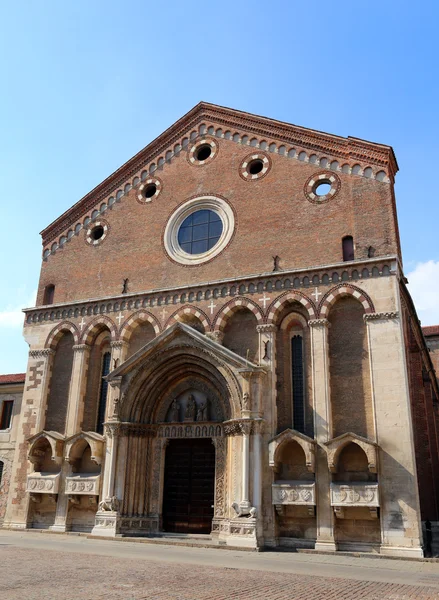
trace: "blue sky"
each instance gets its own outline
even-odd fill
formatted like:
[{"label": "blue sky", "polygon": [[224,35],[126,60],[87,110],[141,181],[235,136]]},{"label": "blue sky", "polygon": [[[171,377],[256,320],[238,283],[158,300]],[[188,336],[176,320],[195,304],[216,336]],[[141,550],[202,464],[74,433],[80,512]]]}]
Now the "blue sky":
[{"label": "blue sky", "polygon": [[274,1],[168,2],[160,4],[144,1],[37,1],[0,2],[0,183],[2,191],[0,229],[1,240],[0,295],[0,374],[26,370],[27,346],[21,336],[22,322],[21,307],[33,305],[41,261],[41,230],[129,158],[202,99],[214,103],[345,136],[349,135],[393,145],[399,164],[396,192],[405,267],[423,324],[439,323],[438,185],[436,179],[439,157],[437,38],[438,3],[385,1],[368,3]]}]

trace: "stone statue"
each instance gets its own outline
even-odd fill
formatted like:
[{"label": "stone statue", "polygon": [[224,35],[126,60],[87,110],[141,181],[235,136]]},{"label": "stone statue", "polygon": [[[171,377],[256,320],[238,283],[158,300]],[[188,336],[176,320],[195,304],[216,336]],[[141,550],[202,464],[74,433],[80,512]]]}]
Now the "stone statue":
[{"label": "stone statue", "polygon": [[276,256],[273,256],[273,272],[276,272],[280,270],[279,264],[280,258],[277,254]]},{"label": "stone statue", "polygon": [[208,421],[208,412],[209,400],[206,398],[204,402],[201,403],[197,410],[197,421]]},{"label": "stone statue", "polygon": [[185,420],[188,421],[195,421],[195,417],[197,406],[193,395],[191,393],[188,398],[185,414]]},{"label": "stone statue", "polygon": [[128,278],[125,278],[123,281],[122,294],[126,294],[128,291]]},{"label": "stone statue", "polygon": [[247,410],[247,411],[251,410],[250,395],[247,391],[243,394],[242,403],[242,410]]},{"label": "stone statue", "polygon": [[113,512],[117,512],[119,509],[119,502],[116,496],[112,496],[114,497],[103,499],[99,504],[98,510],[101,511],[107,512],[108,511]]},{"label": "stone statue", "polygon": [[171,405],[170,414],[170,420],[173,422],[179,422],[179,413],[180,405],[177,400],[176,398],[172,401]]}]

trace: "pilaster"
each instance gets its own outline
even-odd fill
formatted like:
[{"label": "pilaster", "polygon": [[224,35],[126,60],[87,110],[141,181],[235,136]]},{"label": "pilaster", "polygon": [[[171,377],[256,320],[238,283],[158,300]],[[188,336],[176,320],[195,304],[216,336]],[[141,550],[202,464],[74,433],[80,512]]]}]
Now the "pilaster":
[{"label": "pilaster", "polygon": [[308,321],[311,331],[311,347],[314,417],[314,427],[316,444],[316,460],[315,464],[316,482],[317,528],[317,535],[315,548],[321,550],[337,550],[334,538],[334,517],[330,499],[330,488],[331,478],[326,453],[322,446],[331,436],[331,413],[329,375],[329,358],[328,335],[329,323],[327,319],[316,319]]},{"label": "pilaster", "polygon": [[84,406],[84,400],[86,387],[88,363],[90,351],[90,346],[86,344],[82,344],[73,346],[74,355],[73,360],[71,382],[69,392],[68,407],[66,427],[66,438],[79,432],[83,420]]}]

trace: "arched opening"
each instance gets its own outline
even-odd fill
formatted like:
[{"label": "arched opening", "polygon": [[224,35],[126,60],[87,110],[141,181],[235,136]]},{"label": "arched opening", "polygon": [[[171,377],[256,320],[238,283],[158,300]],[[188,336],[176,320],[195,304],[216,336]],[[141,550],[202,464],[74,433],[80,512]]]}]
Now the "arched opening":
[{"label": "arched opening", "polygon": [[149,321],[145,321],[137,323],[129,339],[128,344],[129,344],[128,348],[127,359],[134,354],[151,341],[155,338],[155,333],[154,329],[152,325]]},{"label": "arched opening", "polygon": [[369,482],[367,481],[375,482],[377,481],[377,477],[376,473],[370,473],[368,465],[368,459],[365,452],[359,445],[353,442],[349,442],[341,451],[338,460],[337,467],[337,471],[334,475],[334,480],[338,482]]},{"label": "arched opening", "polygon": [[343,261],[352,261],[355,259],[354,244],[353,237],[351,236],[345,236],[342,240],[342,247]]},{"label": "arched opening", "polygon": [[277,416],[278,420],[277,429],[278,433],[290,427],[313,438],[312,382],[310,366],[311,362],[311,353],[310,335],[305,312],[299,303],[295,302],[286,306],[280,314],[279,323],[279,332],[277,336],[278,387]]},{"label": "arched opening", "polygon": [[257,360],[258,352],[258,335],[256,330],[257,320],[255,316],[248,308],[243,307],[234,311],[230,318],[228,319],[224,329],[223,345],[237,354],[253,362]]},{"label": "arched opening", "polygon": [[343,433],[352,432],[370,439],[374,439],[374,429],[369,360],[369,354],[365,324],[363,318],[364,312],[363,305],[351,296],[345,296],[336,301],[330,310],[328,319],[331,325],[329,332],[330,378],[333,437],[337,437]]},{"label": "arched opening", "polygon": [[[138,378],[134,379],[121,407],[120,418],[127,430],[124,443],[118,454],[116,472],[126,472],[120,495],[121,500],[122,531],[140,534],[150,531],[167,531],[193,533],[203,533],[212,531],[214,515],[226,510],[226,490],[224,484],[227,446],[222,423],[240,412],[239,395],[231,397],[231,382],[226,383],[224,367],[221,371],[196,347],[189,347],[184,339],[182,346],[172,345],[160,355],[160,360],[152,360],[151,364],[146,363]],[[141,435],[144,428],[154,433]]]},{"label": "arched opening", "polygon": [[70,331],[63,331],[56,345],[54,358],[46,413],[45,428],[48,431],[54,431],[63,434],[65,433],[65,428],[73,361],[73,353],[74,337]]},{"label": "arched opening", "polygon": [[105,378],[111,370],[111,349],[110,345],[111,337],[109,329],[103,325],[92,342],[89,359],[89,364],[84,407],[82,431],[95,431],[102,434],[106,415],[106,405],[108,388],[108,384]]}]

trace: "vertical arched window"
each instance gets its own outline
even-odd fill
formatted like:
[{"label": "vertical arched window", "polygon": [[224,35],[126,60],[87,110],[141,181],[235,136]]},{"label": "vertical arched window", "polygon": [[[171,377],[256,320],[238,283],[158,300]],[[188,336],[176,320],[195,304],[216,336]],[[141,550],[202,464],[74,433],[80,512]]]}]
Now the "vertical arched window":
[{"label": "vertical arched window", "polygon": [[353,237],[351,236],[345,236],[342,241],[343,259],[343,261],[350,261],[354,260],[354,244]]},{"label": "vertical arched window", "polygon": [[54,300],[55,285],[51,284],[45,287],[43,302],[44,305],[48,305],[53,304]]},{"label": "vertical arched window", "polygon": [[0,461],[0,485],[1,487],[3,473],[4,467],[4,462],[2,461]]},{"label": "vertical arched window", "polygon": [[293,428],[297,431],[304,433],[305,429],[305,398],[304,375],[304,364],[303,337],[299,334],[294,334],[291,339],[291,368],[293,417]]},{"label": "vertical arched window", "polygon": [[108,383],[105,378],[109,374],[110,368],[111,352],[105,352],[102,359],[101,376],[100,386],[99,391],[99,395],[98,410],[96,432],[102,434],[103,432],[103,425],[105,421],[106,403],[107,399]]}]

